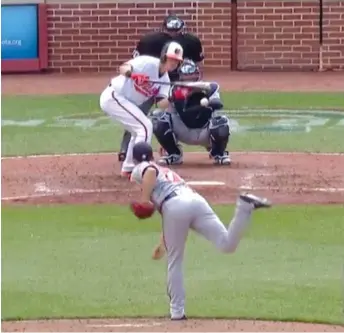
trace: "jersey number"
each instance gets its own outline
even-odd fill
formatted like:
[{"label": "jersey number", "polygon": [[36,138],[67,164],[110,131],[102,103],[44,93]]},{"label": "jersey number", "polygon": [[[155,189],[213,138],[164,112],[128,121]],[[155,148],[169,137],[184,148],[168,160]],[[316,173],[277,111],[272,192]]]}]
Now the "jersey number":
[{"label": "jersey number", "polygon": [[164,175],[167,180],[172,183],[178,183],[183,181],[183,179],[177,174],[171,170],[167,168],[162,168]]}]

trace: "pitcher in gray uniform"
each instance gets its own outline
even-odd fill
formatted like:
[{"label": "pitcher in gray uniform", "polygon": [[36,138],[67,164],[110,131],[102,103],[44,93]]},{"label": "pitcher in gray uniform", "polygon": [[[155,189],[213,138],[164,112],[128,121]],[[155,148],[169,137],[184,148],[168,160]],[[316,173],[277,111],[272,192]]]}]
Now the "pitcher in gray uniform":
[{"label": "pitcher in gray uniform", "polygon": [[141,202],[151,201],[162,215],[163,242],[166,249],[168,266],[167,279],[168,294],[170,299],[170,315],[172,320],[181,320],[186,319],[185,312],[185,297],[183,273],[183,261],[185,245],[189,229],[193,230],[211,242],[221,251],[225,253],[233,253],[237,247],[244,231],[248,226],[253,210],[272,206],[268,200],[251,194],[241,194],[237,201],[234,215],[227,229],[223,224],[205,199],[199,194],[189,187],[186,183],[177,173],[166,167],[161,167],[153,161],[153,151],[151,145],[145,142],[140,142],[133,147],[133,156],[135,165],[130,179],[142,185],[142,193]]}]

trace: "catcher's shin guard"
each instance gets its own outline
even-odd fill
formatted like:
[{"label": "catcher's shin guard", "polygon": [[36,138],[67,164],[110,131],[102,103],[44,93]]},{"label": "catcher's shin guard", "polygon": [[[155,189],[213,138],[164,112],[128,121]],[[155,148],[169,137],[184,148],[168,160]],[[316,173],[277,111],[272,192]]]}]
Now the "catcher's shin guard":
[{"label": "catcher's shin guard", "polygon": [[211,147],[210,154],[213,157],[220,156],[224,156],[225,154],[230,135],[229,122],[227,117],[223,116],[216,116],[210,120],[209,128],[210,136]]},{"label": "catcher's shin guard", "polygon": [[177,143],[177,141],[172,129],[170,114],[166,112],[162,112],[152,118],[153,128],[153,132],[162,149],[159,151],[165,150],[168,155],[181,155],[181,151]]}]

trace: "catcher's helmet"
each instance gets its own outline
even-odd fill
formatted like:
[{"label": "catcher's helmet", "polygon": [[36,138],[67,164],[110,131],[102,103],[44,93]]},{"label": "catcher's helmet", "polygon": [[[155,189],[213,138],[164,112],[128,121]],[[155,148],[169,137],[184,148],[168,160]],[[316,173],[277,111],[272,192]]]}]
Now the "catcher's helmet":
[{"label": "catcher's helmet", "polygon": [[190,59],[184,59],[184,60],[181,64],[178,70],[179,78],[182,81],[199,81],[201,76],[200,70],[196,63]]},{"label": "catcher's helmet", "polygon": [[173,14],[170,14],[164,19],[163,24],[163,29],[169,32],[177,32],[181,31],[184,27],[185,26],[185,22],[180,18],[177,16]]},{"label": "catcher's helmet", "polygon": [[142,141],[144,142],[139,142],[134,145],[133,150],[133,159],[139,163],[145,161],[149,161],[153,160],[153,151],[152,147],[149,143]]},{"label": "catcher's helmet", "polygon": [[183,48],[179,43],[172,41],[167,43],[166,43],[162,49],[161,54],[161,61],[164,62],[165,62],[167,58],[170,59],[178,60],[179,61],[183,61]]}]

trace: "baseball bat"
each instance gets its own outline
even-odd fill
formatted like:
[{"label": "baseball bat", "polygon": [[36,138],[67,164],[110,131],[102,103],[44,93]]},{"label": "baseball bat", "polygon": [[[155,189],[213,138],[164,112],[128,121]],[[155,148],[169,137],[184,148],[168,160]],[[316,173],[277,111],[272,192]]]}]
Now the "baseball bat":
[{"label": "baseball bat", "polygon": [[206,82],[185,82],[181,81],[171,82],[163,82],[159,81],[149,80],[148,82],[150,83],[157,84],[175,86],[179,86],[184,87],[195,88],[203,90],[209,90],[210,88],[210,83]]}]

